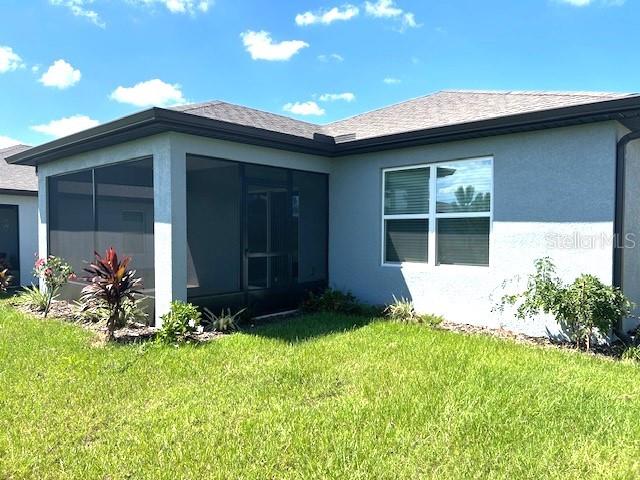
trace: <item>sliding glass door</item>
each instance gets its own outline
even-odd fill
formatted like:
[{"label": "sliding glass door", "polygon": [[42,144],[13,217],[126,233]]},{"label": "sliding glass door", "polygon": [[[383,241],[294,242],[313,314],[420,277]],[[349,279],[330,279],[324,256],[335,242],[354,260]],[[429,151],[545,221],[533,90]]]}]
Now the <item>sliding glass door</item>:
[{"label": "sliding glass door", "polygon": [[210,158],[189,156],[187,160],[188,286],[189,301],[214,309],[249,307],[254,314],[267,313],[296,307],[309,290],[325,287],[327,279],[327,176],[322,174],[233,162]]}]

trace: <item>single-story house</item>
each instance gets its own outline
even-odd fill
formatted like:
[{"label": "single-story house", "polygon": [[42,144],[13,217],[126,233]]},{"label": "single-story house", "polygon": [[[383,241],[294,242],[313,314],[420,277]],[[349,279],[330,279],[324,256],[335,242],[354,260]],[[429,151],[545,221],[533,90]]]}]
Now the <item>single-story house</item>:
[{"label": "single-story house", "polygon": [[38,252],[38,213],[37,191],[38,185],[35,168],[30,166],[10,165],[5,161],[6,157],[28,150],[30,147],[23,145],[17,145],[6,148],[0,149],[0,270],[9,269],[14,286],[22,285],[26,286],[34,282],[32,271],[35,258]]},{"label": "single-story house", "polygon": [[[146,293],[154,299],[156,323],[175,298],[214,308],[249,306],[255,314],[294,308],[307,291],[328,285],[353,292],[359,299],[375,304],[389,303],[393,296],[411,298],[418,310],[440,314],[454,321],[545,333],[543,325],[520,323],[510,314],[493,311],[504,281],[531,272],[535,258],[550,256],[567,282],[582,273],[592,273],[608,284],[619,285],[632,300],[640,301],[640,255],[632,246],[640,230],[640,100],[639,94],[464,91],[441,91],[322,126],[219,101],[168,108],[152,108],[10,156],[10,164],[37,166],[39,185],[39,252],[66,257],[79,272],[92,253],[112,245],[129,256],[143,279]],[[631,319],[620,328],[631,328]]]}]

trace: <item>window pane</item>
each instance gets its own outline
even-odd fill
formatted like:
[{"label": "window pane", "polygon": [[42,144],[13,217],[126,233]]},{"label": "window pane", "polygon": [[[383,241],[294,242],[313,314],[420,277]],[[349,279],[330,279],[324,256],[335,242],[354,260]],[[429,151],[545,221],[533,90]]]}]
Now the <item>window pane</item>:
[{"label": "window pane", "polygon": [[11,285],[19,285],[20,281],[19,247],[18,226],[18,206],[12,205],[0,205],[0,272],[7,268],[12,278]]},{"label": "window pane", "polygon": [[385,220],[385,261],[390,263],[411,262],[427,262],[428,246],[428,219],[394,219],[392,220]]},{"label": "window pane", "polygon": [[437,239],[438,263],[443,264],[472,265],[489,265],[489,236],[490,222],[489,218],[442,218],[437,220]]},{"label": "window pane", "polygon": [[389,171],[385,172],[385,201],[384,214],[389,215],[412,214],[424,214],[428,213],[429,205],[429,168],[417,168],[407,170]]},{"label": "window pane", "polygon": [[437,213],[464,212],[486,212],[490,211],[491,169],[491,160],[471,160],[453,163],[437,167]]},{"label": "window pane", "polygon": [[49,253],[62,258],[71,264],[78,277],[83,277],[85,273],[86,262],[92,260],[92,256],[95,249],[94,240],[93,195],[93,175],[91,170],[48,178],[49,198],[48,214],[49,218]]},{"label": "window pane", "polygon": [[203,296],[241,291],[241,193],[240,166],[235,163],[206,158],[188,156],[187,161],[187,230],[188,252],[188,295],[193,296]]},{"label": "window pane", "polygon": [[[97,168],[95,172],[96,204],[96,250],[102,255],[108,247],[114,247],[120,255],[132,257],[131,266],[143,280],[143,290],[149,295],[154,286],[154,209],[152,159],[148,159]],[[84,254],[90,257],[91,251]]]}]

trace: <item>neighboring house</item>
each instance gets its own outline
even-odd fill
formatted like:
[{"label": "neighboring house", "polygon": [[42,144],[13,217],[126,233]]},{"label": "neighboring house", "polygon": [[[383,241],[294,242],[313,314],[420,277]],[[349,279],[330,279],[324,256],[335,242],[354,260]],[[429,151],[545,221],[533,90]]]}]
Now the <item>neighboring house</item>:
[{"label": "neighboring house", "polygon": [[418,310],[442,314],[449,320],[544,333],[543,325],[516,322],[511,314],[492,312],[505,280],[530,272],[536,257],[551,256],[567,282],[584,272],[595,274],[606,283],[620,285],[633,300],[640,301],[640,256],[635,248],[613,248],[622,239],[634,240],[640,229],[640,134],[640,96],[629,94],[444,91],[321,126],[218,101],[167,109],[152,108],[11,156],[9,162],[39,167],[40,255],[50,253],[68,258],[79,272],[92,253],[112,245],[133,257],[148,294],[154,296],[156,323],[175,298],[219,309],[249,305],[256,314],[295,307],[306,291],[328,285],[351,291],[362,300],[376,304],[391,302],[393,296],[412,298]]},{"label": "neighboring house", "polygon": [[37,202],[37,191],[38,185],[35,168],[27,166],[10,165],[5,161],[6,157],[27,151],[30,147],[23,145],[17,145],[0,150],[0,269],[9,268],[12,276],[14,285],[28,285],[33,282],[32,273],[33,264],[38,251],[37,233],[38,229]]}]

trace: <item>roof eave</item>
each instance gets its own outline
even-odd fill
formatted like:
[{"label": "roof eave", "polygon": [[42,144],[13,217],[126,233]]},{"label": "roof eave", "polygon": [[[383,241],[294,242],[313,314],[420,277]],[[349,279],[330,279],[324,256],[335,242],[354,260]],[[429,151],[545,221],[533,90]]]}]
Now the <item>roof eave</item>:
[{"label": "roof eave", "polygon": [[14,164],[36,166],[76,154],[164,132],[177,132],[213,138],[313,154],[325,155],[331,153],[331,144],[293,135],[226,122],[172,110],[155,107],[90,129],[32,148],[27,151],[15,154],[6,158],[7,163]]},{"label": "roof eave", "polygon": [[573,106],[550,110],[544,110],[479,121],[400,133],[345,142],[337,145],[337,156],[343,156],[392,149],[490,136],[598,122],[616,120],[622,122],[626,119],[640,117],[640,98],[636,97],[629,99],[623,99],[584,105]]},{"label": "roof eave", "polygon": [[311,154],[333,157],[458,140],[610,120],[620,120],[640,116],[640,96],[602,102],[531,112],[479,121],[362,139],[337,144],[333,138],[319,135],[314,139],[222,121],[182,112],[155,107],[30,149],[6,158],[8,163],[35,166],[76,154],[164,132],[175,132]]}]

